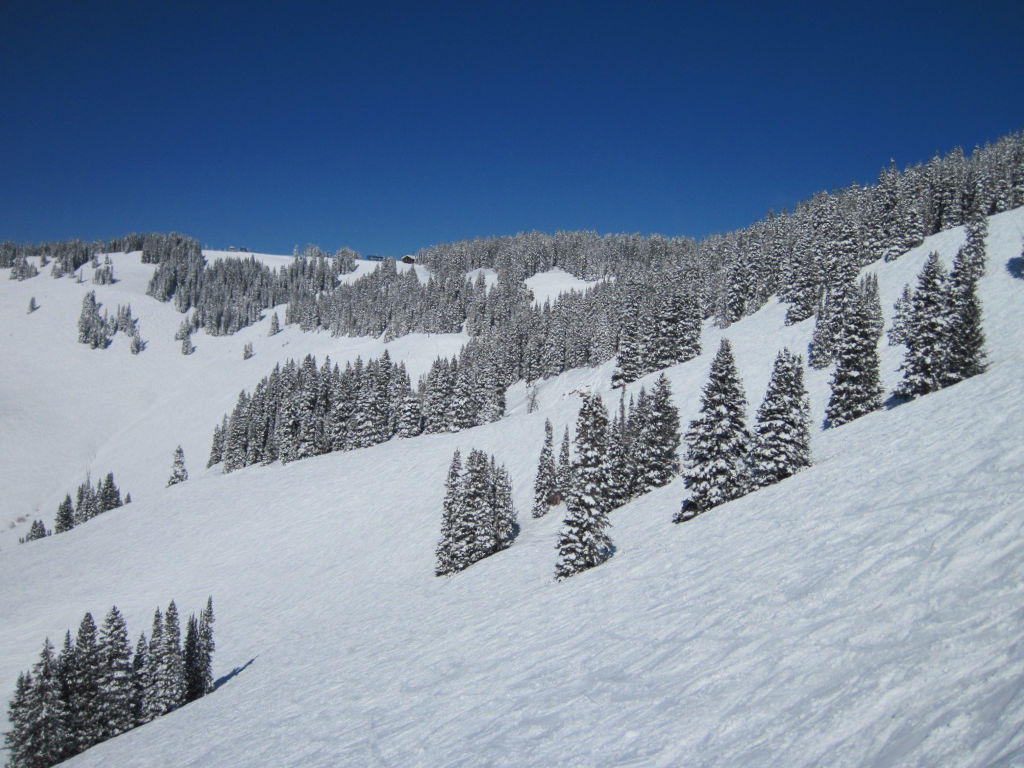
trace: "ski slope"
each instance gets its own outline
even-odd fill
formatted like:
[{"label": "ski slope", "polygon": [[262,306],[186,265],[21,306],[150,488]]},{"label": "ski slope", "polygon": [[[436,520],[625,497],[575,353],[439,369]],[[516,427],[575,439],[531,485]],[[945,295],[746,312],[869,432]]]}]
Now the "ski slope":
[{"label": "ski slope", "polygon": [[[562,583],[552,581],[559,510],[537,521],[528,516],[545,417],[558,434],[575,420],[580,390],[598,391],[612,406],[611,365],[569,372],[538,386],[539,411],[527,414],[525,385],[510,389],[505,420],[460,433],[396,440],[368,449],[225,474],[203,470],[211,427],[243,387],[250,388],[281,356],[378,354],[379,342],[286,331],[267,339],[266,322],[226,338],[196,337],[197,353],[185,359],[172,337],[181,315],[132,291],[145,282],[126,255],[114,269],[124,282],[96,290],[106,309],[130,296],[150,347],[133,359],[123,338],[103,352],[75,344],[74,325],[84,287],[43,275],[23,283],[0,280],[6,372],[3,378],[3,485],[16,497],[43,500],[46,523],[89,460],[98,472],[111,470],[136,501],[62,535],[18,547],[11,532],[0,539],[0,690],[12,691],[17,673],[33,664],[45,635],[56,641],[88,611],[101,616],[116,602],[135,637],[173,596],[182,612],[197,611],[212,592],[217,616],[215,676],[228,679],[206,698],[69,760],[73,766],[680,766],[1024,765],[1024,506],[1024,348],[1017,336],[1024,314],[1024,283],[1006,268],[1022,251],[1024,208],[990,219],[988,272],[980,284],[991,369],[952,388],[814,435],[814,467],[786,481],[713,510],[679,527],[669,522],[685,493],[680,479],[614,512],[612,560]],[[444,477],[454,449],[493,452],[511,471],[522,530],[513,547],[449,579],[432,577]],[[813,321],[784,327],[784,306],[773,304],[727,329],[705,328],[702,357],[667,370],[684,425],[692,416],[720,337],[731,339],[753,416],[779,347],[805,351]],[[964,238],[960,229],[939,234],[892,264],[876,264],[885,312],[934,249],[949,263]],[[415,373],[460,337],[399,339],[387,347]],[[815,423],[820,424],[828,394],[828,372],[807,372]],[[164,490],[174,445],[181,441],[192,479]],[[895,386],[901,350],[882,347],[886,389]],[[241,361],[244,342],[253,340],[257,357]],[[41,310],[24,314],[32,294]]]}]

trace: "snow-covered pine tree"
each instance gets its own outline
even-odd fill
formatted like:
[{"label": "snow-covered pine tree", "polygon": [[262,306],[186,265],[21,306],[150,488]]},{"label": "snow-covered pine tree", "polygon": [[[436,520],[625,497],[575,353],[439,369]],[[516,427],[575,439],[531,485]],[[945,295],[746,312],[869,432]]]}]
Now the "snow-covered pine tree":
[{"label": "snow-covered pine tree", "polygon": [[69,736],[66,728],[67,710],[65,702],[61,699],[56,660],[53,651],[53,647],[47,637],[39,659],[25,679],[28,683],[27,696],[24,688],[17,707],[12,700],[12,724],[21,731],[12,745],[9,768],[40,768],[57,764],[69,754]]},{"label": "snow-covered pine tree", "polygon": [[561,580],[604,562],[613,553],[613,546],[607,531],[609,525],[606,495],[606,480],[607,468],[605,452],[607,441],[608,415],[601,398],[596,395],[586,395],[578,417],[575,445],[577,458],[573,466],[573,482],[566,498],[567,514],[560,532],[557,545],[558,555],[555,570],[555,580]]},{"label": "snow-covered pine tree", "polygon": [[627,290],[620,318],[621,327],[617,358],[617,365],[612,375],[612,387],[617,388],[636,380],[644,373],[647,352],[644,329],[645,315],[638,286],[631,286]]},{"label": "snow-covered pine tree", "polygon": [[904,288],[900,297],[894,305],[891,325],[887,333],[888,345],[893,346],[906,343],[908,330],[908,326],[913,304],[913,293],[908,283]]},{"label": "snow-covered pine tree", "polygon": [[185,337],[182,341],[181,348],[181,353],[186,356],[190,355],[195,351],[195,347],[191,340],[191,335]]},{"label": "snow-covered pine tree", "polygon": [[987,234],[987,219],[975,216],[967,225],[967,243],[957,252],[948,281],[947,303],[949,318],[949,337],[945,371],[942,380],[942,386],[948,386],[983,372],[986,366],[985,337],[982,325],[982,308],[976,289],[978,281],[985,271],[986,254],[984,241]]},{"label": "snow-covered pine tree", "polygon": [[564,501],[572,486],[572,473],[571,454],[569,429],[567,425],[564,431],[560,446],[559,458],[556,468],[556,474],[558,493],[561,501]]},{"label": "snow-covered pine tree", "polygon": [[683,475],[690,494],[675,517],[673,522],[683,522],[720,504],[742,496],[748,488],[747,456],[750,438],[745,419],[746,400],[728,339],[723,339],[711,366],[708,382],[702,390],[699,416],[691,422],[685,437],[687,451]]},{"label": "snow-covered pine tree", "polygon": [[71,683],[71,693],[68,703],[69,716],[68,721],[69,730],[73,735],[76,753],[87,749],[102,740],[104,728],[100,715],[102,660],[97,637],[97,629],[91,613],[86,613],[81,621],[76,638],[74,655],[75,661],[74,677]]},{"label": "snow-covered pine tree", "polygon": [[456,450],[451,461],[446,481],[442,515],[441,536],[435,552],[436,556],[435,575],[441,576],[452,573],[461,569],[457,564],[456,552],[455,531],[461,515],[462,502],[461,504],[462,489],[461,480],[462,472],[461,453]]},{"label": "snow-covered pine tree", "polygon": [[493,485],[489,457],[482,451],[475,449],[469,453],[466,464],[466,471],[462,481],[462,525],[456,527],[456,551],[460,554],[464,568],[496,551],[498,546],[494,524],[495,512],[493,504]]},{"label": "snow-covered pine tree", "polygon": [[545,436],[539,460],[534,487],[534,502],[532,512],[534,518],[542,517],[554,505],[560,502],[553,451],[553,430],[550,420],[545,420]]},{"label": "snow-covered pine tree", "polygon": [[88,344],[92,349],[105,348],[110,345],[110,340],[106,321],[99,315],[99,309],[102,305],[96,301],[95,291],[90,291],[84,296],[78,324],[78,342]]},{"label": "snow-covered pine tree", "polygon": [[75,514],[75,523],[80,524],[89,520],[99,514],[99,507],[96,493],[91,484],[91,478],[87,475],[85,482],[78,487],[76,495]]},{"label": "snow-covered pine tree", "polygon": [[836,366],[830,381],[831,393],[826,410],[827,425],[831,427],[839,426],[882,407],[882,390],[880,374],[880,362],[877,347],[881,332],[879,317],[881,313],[877,292],[871,292],[866,281],[845,293],[843,309],[843,326],[835,352]]},{"label": "snow-covered pine tree", "polygon": [[895,390],[896,397],[911,398],[940,389],[945,377],[949,335],[948,277],[937,253],[932,252],[918,277],[918,283],[913,295],[905,342],[907,349],[901,368],[903,379]]},{"label": "snow-covered pine tree", "polygon": [[803,381],[803,360],[784,348],[776,357],[770,381],[763,401],[757,413],[749,463],[751,480],[754,487],[762,487],[779,481],[810,465],[810,418],[809,403]]},{"label": "snow-covered pine tree", "polygon": [[179,444],[174,451],[172,466],[172,472],[167,483],[167,487],[186,481],[188,478],[188,473],[185,467],[183,449]]},{"label": "snow-covered pine tree", "polygon": [[625,387],[620,396],[620,406],[619,411],[612,420],[607,433],[605,450],[606,464],[607,507],[609,512],[627,503],[632,495],[632,483],[630,462],[625,441],[626,429],[623,422],[626,418],[624,398]]},{"label": "snow-covered pine tree", "polygon": [[122,506],[122,501],[119,490],[114,481],[113,473],[109,472],[103,481],[98,485],[97,494],[97,499],[98,511],[102,513]]},{"label": "snow-covered pine tree", "polygon": [[132,660],[133,678],[133,712],[135,724],[140,725],[152,719],[151,708],[147,700],[151,695],[153,687],[152,674],[152,665],[149,658],[149,647],[144,631],[136,642],[135,653]]},{"label": "snow-covered pine tree", "polygon": [[198,621],[193,613],[187,620],[185,638],[183,648],[183,657],[185,680],[185,702],[191,702],[203,695],[203,682],[200,655]]},{"label": "snow-covered pine tree", "polygon": [[212,599],[210,594],[206,605],[199,616],[199,664],[202,683],[202,696],[214,690],[212,659],[215,648],[213,625],[215,621]]},{"label": "snow-covered pine tree", "polygon": [[519,530],[513,503],[513,499],[511,478],[504,465],[496,466],[492,456],[492,466],[493,500],[492,504],[495,535],[496,551],[509,547]]},{"label": "snow-covered pine tree", "polygon": [[135,724],[133,675],[131,656],[132,652],[124,619],[115,605],[107,615],[100,633],[99,646],[100,672],[98,678],[98,715],[102,728],[102,739],[111,738],[132,728]]},{"label": "snow-covered pine tree", "polygon": [[276,311],[272,315],[268,332],[268,336],[273,336],[280,332],[280,324],[278,315]]},{"label": "snow-covered pine tree", "polygon": [[30,737],[30,726],[36,708],[32,700],[33,692],[33,681],[30,673],[21,672],[18,677],[14,694],[9,703],[8,712],[9,730],[4,733],[4,745],[9,755],[7,765],[11,768],[23,768],[34,765]]},{"label": "snow-covered pine tree", "polygon": [[411,392],[402,398],[399,408],[396,425],[396,434],[403,439],[417,436],[422,432],[422,408],[420,398]]},{"label": "snow-covered pine tree", "polygon": [[27,313],[30,314],[34,312],[38,309],[38,305],[36,301],[34,296],[30,297],[30,301],[28,305]]},{"label": "snow-covered pine tree", "polygon": [[164,639],[164,618],[158,607],[154,614],[150,637],[145,670],[143,677],[148,684],[142,700],[142,722],[147,722],[170,711],[170,706],[167,699],[163,682],[166,664],[166,647]]},{"label": "snow-covered pine tree", "polygon": [[679,441],[679,416],[671,398],[671,388],[666,376],[661,373],[646,400],[645,416],[634,441],[634,494],[641,494],[665,485],[677,474],[679,467],[677,452]]},{"label": "snow-covered pine tree", "polygon": [[251,342],[246,342],[243,347],[243,360],[247,360],[253,357],[254,353],[253,346]]},{"label": "snow-covered pine tree", "polygon": [[137,327],[133,330],[130,345],[130,354],[137,355],[146,348],[147,342],[142,339],[139,328]]},{"label": "snow-covered pine tree", "polygon": [[163,639],[164,651],[156,683],[165,713],[182,705],[185,701],[186,685],[184,663],[181,646],[181,637],[179,619],[175,603],[172,599],[165,612]]}]

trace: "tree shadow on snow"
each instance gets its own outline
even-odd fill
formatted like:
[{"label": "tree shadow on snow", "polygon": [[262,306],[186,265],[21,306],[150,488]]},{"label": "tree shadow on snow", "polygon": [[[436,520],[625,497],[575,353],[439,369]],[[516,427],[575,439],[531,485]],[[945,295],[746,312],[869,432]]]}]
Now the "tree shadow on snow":
[{"label": "tree shadow on snow", "polygon": [[1007,263],[1006,268],[1010,275],[1016,278],[1024,279],[1024,256],[1019,257],[1012,257]]},{"label": "tree shadow on snow", "polygon": [[900,397],[892,394],[884,401],[883,406],[887,411],[909,402],[914,398]]},{"label": "tree shadow on snow", "polygon": [[240,667],[236,667],[229,673],[217,679],[214,683],[214,690],[216,690],[246,669],[254,662],[256,657],[254,657]]}]

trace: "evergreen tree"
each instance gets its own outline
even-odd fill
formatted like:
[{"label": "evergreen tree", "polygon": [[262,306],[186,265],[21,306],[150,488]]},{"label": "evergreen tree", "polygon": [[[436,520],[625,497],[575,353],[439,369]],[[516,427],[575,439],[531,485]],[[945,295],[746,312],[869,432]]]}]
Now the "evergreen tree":
[{"label": "evergreen tree", "polygon": [[208,598],[207,604],[201,613],[199,619],[199,674],[202,684],[202,695],[212,692],[214,688],[212,657],[215,647],[213,632],[213,626],[215,619],[211,594]]},{"label": "evergreen tree", "polygon": [[181,645],[181,636],[178,614],[175,603],[171,601],[164,615],[163,654],[155,683],[165,713],[185,703],[186,681]]},{"label": "evergreen tree", "polygon": [[949,321],[947,282],[948,278],[937,253],[931,253],[918,278],[918,283],[913,295],[905,342],[907,349],[901,369],[904,378],[895,390],[898,397],[912,398],[940,389],[947,370],[946,359],[948,353]]},{"label": "evergreen tree", "polygon": [[198,621],[194,614],[189,616],[183,649],[183,656],[185,680],[185,703],[190,702],[204,695],[204,681],[202,671]]},{"label": "evergreen tree", "polygon": [[572,469],[570,451],[570,439],[568,426],[563,433],[556,472],[558,493],[560,500],[564,501],[570,490],[572,485]]},{"label": "evergreen tree", "polygon": [[243,349],[243,359],[246,360],[252,358],[254,354],[253,346],[251,342],[245,342]]},{"label": "evergreen tree", "polygon": [[913,293],[909,285],[905,285],[901,295],[894,305],[891,327],[887,333],[888,342],[890,346],[905,344],[908,338],[908,327],[912,311],[913,301]]},{"label": "evergreen tree", "polygon": [[44,538],[50,535],[50,533],[45,527],[45,525],[42,520],[36,520],[31,524],[29,533],[20,541],[23,543]]},{"label": "evergreen tree", "polygon": [[545,437],[540,456],[534,488],[534,503],[532,513],[533,517],[538,518],[546,514],[549,508],[560,502],[553,452],[553,430],[550,421],[545,420]]},{"label": "evergreen tree", "polygon": [[755,487],[763,487],[777,482],[811,465],[810,446],[810,416],[809,403],[803,381],[803,360],[784,348],[776,357],[771,378],[763,401],[757,413],[749,464],[752,482]]},{"label": "evergreen tree", "polygon": [[513,503],[513,499],[511,478],[507,470],[503,465],[495,467],[493,456],[491,462],[493,524],[495,532],[495,550],[500,550],[509,547],[519,530]]},{"label": "evergreen tree", "polygon": [[53,647],[47,637],[39,659],[32,669],[27,697],[25,693],[15,714],[23,724],[24,730],[18,740],[21,744],[20,755],[12,754],[11,766],[20,765],[13,758],[21,757],[21,765],[34,768],[54,765],[62,760],[69,750],[66,703],[61,699],[56,660],[53,653]]},{"label": "evergreen tree", "polygon": [[87,475],[85,482],[78,487],[76,496],[75,513],[75,523],[80,524],[89,520],[99,514],[99,505],[96,493],[91,484],[91,478]]},{"label": "evergreen tree", "polygon": [[280,332],[280,327],[279,318],[277,312],[274,312],[271,318],[268,335],[273,336]]},{"label": "evergreen tree", "polygon": [[172,468],[172,472],[167,483],[167,487],[186,481],[188,478],[188,473],[185,467],[182,447],[179,445],[175,450],[173,458]]},{"label": "evergreen tree", "polygon": [[89,344],[92,349],[105,348],[110,345],[107,323],[99,314],[99,309],[102,305],[96,301],[95,292],[91,291],[84,296],[78,326],[78,342]]},{"label": "evergreen tree", "polygon": [[665,375],[661,373],[646,400],[642,423],[638,425],[634,447],[634,457],[632,463],[634,470],[633,489],[635,494],[641,494],[670,482],[679,470],[677,452],[679,441],[679,415],[671,400],[671,387]]},{"label": "evergreen tree", "polygon": [[195,347],[192,342],[190,335],[186,335],[182,341],[181,348],[181,353],[184,355],[191,355],[195,351]]},{"label": "evergreen tree", "polygon": [[464,568],[491,554],[497,550],[498,546],[494,523],[495,513],[493,502],[493,492],[492,475],[487,454],[482,451],[473,449],[469,454],[466,464],[466,470],[462,483],[462,514],[460,519],[461,525],[456,526],[456,550]]},{"label": "evergreen tree", "polygon": [[461,514],[461,479],[462,471],[461,454],[457,449],[453,456],[446,481],[443,508],[441,538],[436,550],[437,563],[435,569],[435,574],[439,576],[452,573],[460,569],[457,565],[455,549],[455,529]]},{"label": "evergreen tree", "polygon": [[149,655],[149,648],[144,631],[136,643],[135,653],[132,661],[133,675],[133,712],[135,725],[140,725],[152,719],[152,708],[148,701],[153,689],[152,666]]},{"label": "evergreen tree", "polygon": [[36,301],[34,296],[30,297],[30,301],[28,307],[27,313],[30,314],[38,309],[38,305]]},{"label": "evergreen tree", "polygon": [[712,363],[708,382],[702,390],[701,405],[698,417],[691,422],[685,436],[687,450],[684,474],[685,484],[691,493],[674,519],[675,522],[683,522],[715,506],[742,496],[748,489],[747,456],[750,438],[745,422],[746,401],[729,341],[724,338]]},{"label": "evergreen tree", "polygon": [[70,716],[68,723],[74,739],[76,753],[87,749],[103,739],[104,726],[101,717],[101,698],[100,683],[102,672],[102,660],[97,635],[97,629],[91,613],[86,613],[81,621],[76,638],[74,655],[75,661],[74,677],[71,683],[71,693],[68,703]]},{"label": "evergreen tree", "polygon": [[606,497],[607,462],[605,452],[607,441],[608,416],[600,396],[586,396],[578,417],[575,445],[577,458],[573,468],[573,483],[566,499],[567,513],[557,542],[558,556],[555,571],[555,580],[561,580],[600,564],[611,556],[613,548],[607,529],[610,525]]},{"label": "evergreen tree", "polygon": [[111,738],[132,728],[135,724],[135,694],[133,683],[132,653],[124,620],[115,605],[106,616],[100,635],[99,650],[100,672],[98,676],[98,717],[103,729],[102,739]]},{"label": "evergreen tree", "polygon": [[957,252],[949,278],[947,302],[949,321],[949,336],[946,360],[946,369],[942,378],[942,386],[948,386],[983,372],[986,366],[985,339],[982,323],[982,307],[976,291],[977,282],[984,273],[986,256],[984,240],[987,233],[987,221],[983,218],[969,221],[967,244]]},{"label": "evergreen tree", "polygon": [[844,324],[836,351],[836,367],[831,378],[831,395],[826,410],[827,425],[832,427],[839,426],[880,408],[882,404],[882,388],[880,378],[880,364],[877,346],[881,331],[881,324],[877,321],[881,311],[878,302],[878,295],[865,290],[862,286],[852,290],[846,294],[843,314]]},{"label": "evergreen tree", "polygon": [[173,707],[166,693],[167,648],[164,638],[164,618],[158,607],[154,615],[143,678],[148,683],[143,701],[142,721],[147,722],[170,711]]},{"label": "evergreen tree", "polygon": [[111,471],[98,486],[97,493],[97,506],[100,513],[123,506],[119,490],[114,481],[113,473]]},{"label": "evergreen tree", "polygon": [[8,718],[11,726],[9,731],[4,733],[4,745],[10,753],[7,765],[11,768],[22,768],[37,765],[30,740],[31,727],[34,717],[35,703],[33,699],[33,681],[30,673],[21,672],[18,677],[13,698],[9,701]]},{"label": "evergreen tree", "polygon": [[133,330],[130,345],[130,351],[132,355],[137,355],[146,348],[147,342],[142,339],[139,329],[137,327]]}]

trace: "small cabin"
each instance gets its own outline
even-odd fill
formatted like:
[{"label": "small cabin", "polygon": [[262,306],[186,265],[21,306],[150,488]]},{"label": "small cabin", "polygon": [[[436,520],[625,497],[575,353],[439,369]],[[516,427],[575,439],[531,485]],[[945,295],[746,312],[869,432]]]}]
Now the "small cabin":
[{"label": "small cabin", "polygon": [[405,264],[414,264],[416,261],[414,257],[410,255],[406,255],[402,257],[401,262]]}]

